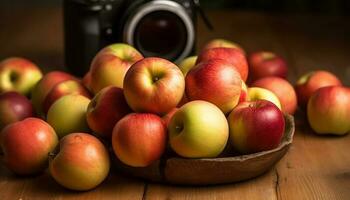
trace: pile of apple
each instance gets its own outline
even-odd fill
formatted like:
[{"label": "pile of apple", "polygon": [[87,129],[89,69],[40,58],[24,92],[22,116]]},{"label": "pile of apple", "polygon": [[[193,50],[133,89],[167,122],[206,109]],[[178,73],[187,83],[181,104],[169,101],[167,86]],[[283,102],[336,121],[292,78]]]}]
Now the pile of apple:
[{"label": "pile of apple", "polygon": [[350,89],[342,86],[340,80],[330,72],[322,71],[312,72],[300,78],[295,87],[287,81],[287,64],[281,57],[271,52],[258,52],[250,54],[247,60],[245,51],[238,45],[227,40],[218,39],[208,42],[198,56],[188,57],[178,66],[167,60],[155,57],[144,58],[136,49],[126,44],[112,44],[101,50],[93,59],[90,70],[82,80],[65,72],[55,71],[43,75],[35,64],[23,58],[8,58],[0,63],[0,143],[5,165],[16,174],[24,175],[40,173],[49,166],[50,173],[57,182],[67,188],[75,190],[89,190],[100,184],[108,175],[110,168],[110,156],[115,156],[124,164],[135,167],[144,167],[150,165],[170,151],[184,158],[209,158],[221,156],[224,150],[228,145],[241,154],[248,154],[276,148],[282,140],[285,127],[284,114],[293,114],[297,108],[297,98],[301,109],[307,108],[308,119],[312,128],[318,133],[346,134],[350,129]]}]

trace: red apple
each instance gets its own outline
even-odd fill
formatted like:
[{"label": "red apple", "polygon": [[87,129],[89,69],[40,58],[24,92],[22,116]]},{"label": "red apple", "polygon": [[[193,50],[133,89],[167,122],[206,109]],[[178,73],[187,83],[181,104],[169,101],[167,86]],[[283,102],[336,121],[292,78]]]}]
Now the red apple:
[{"label": "red apple", "polygon": [[27,97],[16,92],[6,92],[1,94],[0,95],[0,130],[1,130],[7,125],[15,122],[20,121],[26,118],[34,116],[34,109],[30,101]]},{"label": "red apple", "polygon": [[266,77],[258,80],[253,83],[252,86],[257,87],[259,87],[267,89],[273,92],[278,98],[281,104],[282,110],[282,111],[293,115],[296,110],[297,106],[297,98],[296,93],[292,85],[286,80],[282,78],[278,77],[270,76],[271,77]]},{"label": "red apple", "polygon": [[91,96],[89,92],[79,81],[75,80],[67,80],[59,83],[54,86],[46,96],[46,97],[43,103],[43,110],[45,114],[46,114],[53,103],[61,97],[70,94],[77,94],[90,98]]},{"label": "red apple", "polygon": [[81,191],[89,190],[99,185],[108,175],[110,167],[110,163],[109,154],[103,143],[93,136],[85,133],[73,133],[61,139],[60,144],[59,152],[54,152],[50,154],[50,173],[55,180],[61,185],[69,189]]},{"label": "red apple", "polygon": [[127,102],[132,109],[137,112],[149,112],[164,115],[177,105],[180,101],[184,93],[185,83],[183,75],[179,68],[171,62],[161,58],[154,57],[150,57],[141,60],[134,64],[128,71],[124,80],[124,93]]},{"label": "red apple", "polygon": [[119,121],[116,125],[113,130],[112,139],[112,144],[115,155],[119,158],[119,160],[128,165],[135,167],[143,167],[147,166],[151,164],[155,161],[159,159],[165,150],[167,138],[167,134],[166,129],[161,118],[156,115],[147,113],[134,113],[126,116]]},{"label": "red apple", "polygon": [[126,73],[132,64],[139,60],[143,58],[143,56],[136,49],[129,45],[120,43],[112,44],[102,49],[95,57],[92,62],[90,70],[91,72],[91,83],[90,87],[95,94],[105,87],[112,85],[121,88],[123,87],[123,83],[124,77]]},{"label": "red apple", "polygon": [[211,40],[207,43],[204,45],[203,49],[217,48],[220,47],[230,48],[234,48],[240,51],[244,54],[245,54],[245,52],[242,47],[238,44],[228,40],[224,39],[214,39],[212,40]]},{"label": "red apple", "polygon": [[84,76],[82,80],[82,84],[90,91],[91,91],[91,71],[88,71]]},{"label": "red apple", "polygon": [[236,106],[239,101],[241,92],[242,85],[242,81],[238,72],[233,66],[232,64],[220,59],[211,59],[211,60],[204,62],[199,63],[196,67],[191,69],[188,73],[186,77],[186,95],[189,100],[203,100],[208,101],[214,104],[220,108],[224,113],[228,113]]},{"label": "red apple", "polygon": [[3,129],[1,133],[1,147],[4,153],[4,161],[6,166],[15,173],[22,175],[34,174],[43,171],[47,167],[48,161],[48,154],[55,148],[58,143],[58,138],[53,128],[43,120],[36,118],[26,118],[24,120],[10,124]]},{"label": "red apple", "polygon": [[43,77],[33,89],[31,95],[31,100],[35,109],[36,113],[40,116],[41,115],[43,115],[43,103],[47,95],[54,86],[59,83],[63,81],[69,80],[73,80],[77,79],[73,76],[67,73],[59,71],[53,71],[44,75]]},{"label": "red apple", "polygon": [[232,48],[225,48],[222,47],[218,48],[214,48],[203,50],[198,57],[196,62],[198,63],[208,61],[212,59],[222,59],[232,64],[237,70],[241,76],[241,78],[244,82],[247,80],[248,74],[248,66],[247,61],[245,56],[240,50]]},{"label": "red apple", "polygon": [[287,77],[288,69],[287,64],[284,59],[280,56],[275,54],[276,53],[265,51],[259,51],[251,54],[248,58],[250,74],[251,78],[250,80],[252,81],[269,76],[275,76],[280,77],[285,79]]},{"label": "red apple", "polygon": [[123,92],[123,89],[112,86],[109,86],[99,91],[89,104],[86,115],[87,122],[90,128],[96,133],[101,136],[106,138],[110,138],[112,134],[112,131],[116,123],[122,118],[129,113],[131,113],[131,110],[126,102]]},{"label": "red apple", "polygon": [[309,123],[311,127],[316,133],[321,134],[331,134],[342,135],[346,134],[350,132],[350,88],[341,86],[327,86],[316,90],[310,98],[307,107],[307,114]]},{"label": "red apple", "polygon": [[167,128],[169,124],[171,119],[176,112],[179,108],[176,107],[174,108],[162,117],[164,123]]},{"label": "red apple", "polygon": [[283,114],[276,105],[270,102],[265,100],[260,100],[256,101],[248,102],[243,102],[238,105],[233,110],[230,114],[228,118],[230,132],[230,136],[231,142],[235,149],[244,154],[254,153],[275,148],[279,145],[283,137],[285,126],[285,122]]},{"label": "red apple", "polygon": [[42,78],[42,73],[38,67],[33,63],[26,59],[17,57],[13,57],[3,60],[0,64],[0,92],[15,91],[24,95],[28,95],[37,82]]},{"label": "red apple", "polygon": [[341,81],[333,74],[330,72],[322,70],[316,70],[318,71],[313,71],[306,74],[300,77],[297,82],[295,88],[297,94],[298,100],[299,105],[302,107],[306,107],[308,101],[312,94],[318,89],[322,87],[335,85],[333,86],[338,86],[342,85]]},{"label": "red apple", "polygon": [[248,88],[245,82],[243,81],[242,80],[241,95],[240,93],[239,103],[242,102],[244,102],[248,100]]}]

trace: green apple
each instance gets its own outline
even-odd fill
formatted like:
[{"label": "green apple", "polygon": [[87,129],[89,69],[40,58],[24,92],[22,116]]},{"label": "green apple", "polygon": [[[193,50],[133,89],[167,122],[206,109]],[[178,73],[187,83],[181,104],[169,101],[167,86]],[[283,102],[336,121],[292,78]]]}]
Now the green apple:
[{"label": "green apple", "polygon": [[273,103],[281,110],[281,104],[277,96],[271,91],[267,89],[258,87],[252,87],[248,88],[248,100],[251,101],[261,100],[265,100],[269,101]]},{"label": "green apple", "polygon": [[224,114],[218,107],[211,103],[200,100],[196,100],[185,104],[175,113],[171,119],[168,129],[170,146],[180,156],[191,158],[195,158],[216,157],[222,152],[226,145],[229,135],[229,130],[228,123]]}]

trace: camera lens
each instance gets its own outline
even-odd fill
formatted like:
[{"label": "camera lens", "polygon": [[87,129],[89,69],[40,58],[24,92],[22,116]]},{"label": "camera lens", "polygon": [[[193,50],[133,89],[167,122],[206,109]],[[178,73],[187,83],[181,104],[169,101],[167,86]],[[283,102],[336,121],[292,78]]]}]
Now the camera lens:
[{"label": "camera lens", "polygon": [[136,27],[134,34],[134,40],[136,48],[140,50],[145,56],[158,56],[160,55],[165,58],[173,60],[179,56],[183,51],[186,45],[187,31],[185,25],[181,19],[175,14],[171,12],[165,11],[156,11],[147,14],[140,20]]}]

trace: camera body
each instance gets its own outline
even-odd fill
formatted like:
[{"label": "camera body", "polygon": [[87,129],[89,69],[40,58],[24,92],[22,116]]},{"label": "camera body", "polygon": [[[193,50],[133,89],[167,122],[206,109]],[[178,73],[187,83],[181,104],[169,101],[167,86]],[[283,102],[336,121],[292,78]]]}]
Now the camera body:
[{"label": "camera body", "polygon": [[196,29],[196,9],[195,1],[191,0],[64,0],[64,13],[65,63],[68,69],[74,74],[80,76],[84,75],[89,69],[91,61],[98,51],[109,44],[121,42],[130,44],[140,51],[145,57],[154,56],[162,57],[176,62],[181,60],[194,52],[195,47]]}]

